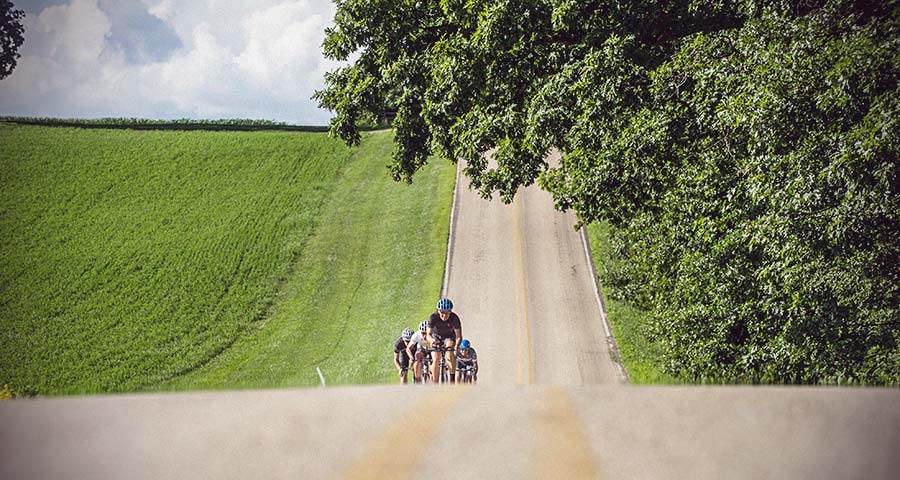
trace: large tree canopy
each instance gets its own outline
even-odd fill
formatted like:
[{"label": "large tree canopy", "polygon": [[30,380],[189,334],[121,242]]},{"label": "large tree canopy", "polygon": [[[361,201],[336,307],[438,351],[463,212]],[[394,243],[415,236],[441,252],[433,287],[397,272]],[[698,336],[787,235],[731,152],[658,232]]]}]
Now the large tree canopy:
[{"label": "large tree canopy", "polygon": [[22,10],[16,10],[13,4],[8,0],[0,0],[0,80],[11,74],[17,63],[17,59],[21,56],[17,51],[24,41],[24,30],[21,23],[24,13]]},{"label": "large tree canopy", "polygon": [[[335,111],[331,131],[352,143],[359,141],[356,124],[395,107],[396,149],[390,169],[395,179],[409,181],[431,154],[466,162],[465,173],[484,196],[496,193],[509,202],[519,187],[537,181],[554,196],[558,209],[575,209],[581,222],[607,221],[624,268],[611,274],[629,298],[655,312],[654,332],[665,347],[669,371],[687,378],[790,382],[900,382],[900,88],[900,8],[897,1],[556,0],[337,0],[336,26],[327,33],[324,53],[334,59],[356,58],[350,65],[328,75],[326,90],[316,93],[321,105]],[[559,168],[549,168],[544,159],[552,148],[563,153]],[[493,149],[496,164],[490,167],[483,153]]]}]

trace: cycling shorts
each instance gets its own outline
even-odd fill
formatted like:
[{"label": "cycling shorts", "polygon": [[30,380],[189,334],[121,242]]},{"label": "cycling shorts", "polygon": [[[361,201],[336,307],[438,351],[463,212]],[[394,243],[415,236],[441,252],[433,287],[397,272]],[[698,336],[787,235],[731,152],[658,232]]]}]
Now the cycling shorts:
[{"label": "cycling shorts", "polygon": [[464,361],[459,359],[459,356],[457,359],[456,365],[456,369],[459,370],[464,370],[469,366],[474,366],[474,371],[476,374],[478,369],[477,367],[477,363],[474,362],[476,361]]},{"label": "cycling shorts", "polygon": [[399,353],[399,362],[400,366],[404,369],[408,369],[411,363],[411,362],[406,351],[402,349],[402,351],[396,353]]}]

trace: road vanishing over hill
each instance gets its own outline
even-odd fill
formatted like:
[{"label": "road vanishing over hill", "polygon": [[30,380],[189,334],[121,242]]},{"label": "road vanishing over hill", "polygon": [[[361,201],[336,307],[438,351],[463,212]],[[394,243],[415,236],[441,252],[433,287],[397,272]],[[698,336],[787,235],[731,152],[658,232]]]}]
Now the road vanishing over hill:
[{"label": "road vanishing over hill", "polygon": [[[468,178],[460,176],[457,187],[446,291],[462,321],[464,336],[470,339],[478,352],[480,368],[479,380],[482,385],[577,385],[612,384],[626,380],[595,290],[594,275],[583,234],[573,228],[576,222],[575,214],[555,211],[551,196],[534,185],[520,190],[511,205],[505,205],[498,200],[486,201],[469,188]],[[556,164],[558,157],[552,156],[549,163]]]},{"label": "road vanishing over hill", "polygon": [[638,387],[625,384],[596,296],[583,241],[572,216],[553,211],[549,196],[533,187],[522,190],[512,205],[483,201],[459,179],[446,289],[461,317],[465,336],[472,339],[483,365],[479,386],[371,386],[283,390],[101,396],[0,402],[0,476],[7,478],[74,479],[115,478],[179,479],[262,478],[382,478],[405,479],[483,478],[738,479],[781,478],[838,479],[892,479],[900,476],[900,389],[781,387]]}]

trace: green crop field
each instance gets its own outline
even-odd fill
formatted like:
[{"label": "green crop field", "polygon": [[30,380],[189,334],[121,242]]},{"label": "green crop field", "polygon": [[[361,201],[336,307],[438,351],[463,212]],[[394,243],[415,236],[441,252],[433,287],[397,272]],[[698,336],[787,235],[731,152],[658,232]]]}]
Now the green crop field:
[{"label": "green crop field", "polygon": [[0,381],[17,394],[57,394],[201,388],[228,388],[309,385],[317,383],[316,366],[337,383],[382,382],[391,380],[390,345],[402,326],[414,324],[429,311],[440,288],[453,183],[453,165],[437,161],[410,186],[392,182],[385,168],[392,147],[390,131],[365,133],[362,147],[351,149],[323,134],[290,132],[143,131],[0,125],[0,323]]}]

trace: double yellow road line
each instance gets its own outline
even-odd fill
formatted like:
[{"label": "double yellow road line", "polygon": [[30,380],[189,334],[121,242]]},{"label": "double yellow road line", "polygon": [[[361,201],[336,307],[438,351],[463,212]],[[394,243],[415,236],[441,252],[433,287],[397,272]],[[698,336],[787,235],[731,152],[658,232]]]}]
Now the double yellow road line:
[{"label": "double yellow road line", "polygon": [[450,388],[442,388],[436,392],[432,392],[410,412],[410,419],[414,415],[425,415],[415,420],[407,421],[407,415],[403,416],[396,422],[349,466],[341,477],[348,480],[393,478],[398,479],[411,479],[419,473],[414,470],[420,467],[419,462],[414,460],[424,458],[431,443],[432,439],[436,438],[440,428],[445,426],[445,421],[457,403],[470,388],[465,386],[458,386]]},{"label": "double yellow road line", "polygon": [[520,197],[513,202],[511,227],[513,244],[512,248],[516,303],[516,325],[518,340],[518,383],[528,385],[532,384],[533,366],[531,351],[530,331],[528,317],[527,287],[525,273],[523,247],[521,231]]},{"label": "double yellow road line", "polygon": [[[528,457],[532,463],[528,469],[537,478],[602,478],[602,474],[594,460],[590,445],[570,395],[562,388],[536,389],[522,390],[522,394],[534,397],[525,411],[517,414],[523,416],[523,431],[529,432],[530,448],[536,454]],[[429,421],[418,423],[415,431],[411,432],[406,421],[396,423],[370,445],[344,473],[344,478],[352,479],[388,477],[406,479],[421,475],[415,469],[423,466],[415,461],[400,461],[399,458],[410,459],[423,458],[461,398],[471,391],[469,387],[458,386],[437,389],[415,406],[415,412],[428,412]],[[520,196],[510,210],[512,216],[510,221],[516,306],[516,327],[518,342],[518,383],[523,386],[533,384],[533,365],[523,247],[521,204]]]},{"label": "double yellow road line", "polygon": [[[522,419],[521,432],[525,434],[517,441],[522,445],[513,448],[526,447],[535,454],[527,456],[530,465],[525,468],[536,478],[587,478],[598,479],[603,477],[590,447],[591,443],[585,433],[569,394],[559,386],[536,390],[522,390],[522,394],[532,397],[524,410],[505,412]],[[428,468],[427,455],[441,429],[448,428],[447,420],[454,408],[472,387],[458,386],[436,389],[414,406],[411,416],[425,414],[426,421],[405,421],[410,417],[404,415],[364,450],[343,473],[342,478],[349,480],[391,478],[406,480],[421,477],[423,468]],[[496,448],[496,455],[504,456],[510,447],[500,446]],[[469,421],[462,428],[477,430],[478,426]]]}]

